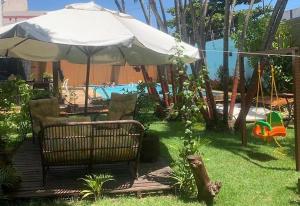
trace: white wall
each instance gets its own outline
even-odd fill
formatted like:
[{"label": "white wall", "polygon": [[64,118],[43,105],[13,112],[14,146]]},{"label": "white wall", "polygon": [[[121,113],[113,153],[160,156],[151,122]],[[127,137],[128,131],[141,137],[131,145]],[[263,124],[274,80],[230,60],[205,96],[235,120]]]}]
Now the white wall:
[{"label": "white wall", "polygon": [[295,18],[300,17],[300,8],[298,8],[294,9],[285,11],[283,15],[282,20],[287,20]]},{"label": "white wall", "polygon": [[4,14],[5,12],[16,11],[27,11],[28,9],[28,0],[5,0],[5,2],[3,6],[3,8]]}]

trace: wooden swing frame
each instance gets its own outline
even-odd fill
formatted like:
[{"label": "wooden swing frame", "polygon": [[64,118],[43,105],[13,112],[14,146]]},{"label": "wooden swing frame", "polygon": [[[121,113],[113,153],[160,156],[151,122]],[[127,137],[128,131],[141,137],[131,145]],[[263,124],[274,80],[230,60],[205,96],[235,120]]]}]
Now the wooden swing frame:
[{"label": "wooden swing frame", "polygon": [[261,56],[259,57],[266,56],[275,54],[282,55],[292,55],[292,62],[294,89],[293,87],[294,99],[294,119],[295,141],[295,155],[296,171],[300,171],[300,87],[297,87],[295,83],[300,82],[300,59],[299,55],[300,55],[298,47],[291,47],[293,48],[288,48],[275,50],[271,50],[252,53],[240,53],[238,56],[239,60],[239,64],[240,82],[239,84],[241,96],[241,114],[242,116],[240,124],[241,132],[241,140],[243,146],[247,146],[246,118],[247,115],[245,111],[245,79],[244,58],[246,57]]}]

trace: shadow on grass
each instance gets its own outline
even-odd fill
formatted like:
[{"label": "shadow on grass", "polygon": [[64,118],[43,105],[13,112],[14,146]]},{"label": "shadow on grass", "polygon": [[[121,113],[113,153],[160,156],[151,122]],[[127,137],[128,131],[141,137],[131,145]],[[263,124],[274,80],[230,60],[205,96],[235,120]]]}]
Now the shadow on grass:
[{"label": "shadow on grass", "polygon": [[297,197],[297,198],[293,200],[290,200],[290,205],[300,205],[300,193],[297,187],[295,186],[291,186],[293,187],[289,186],[287,187],[286,188],[291,191],[298,196]]},{"label": "shadow on grass", "polygon": [[0,200],[0,205],[3,206],[41,206],[39,205],[48,206],[69,206],[71,205],[66,202],[68,201],[57,200],[59,199],[46,198],[42,198],[44,199],[35,199],[19,200],[1,201]]},{"label": "shadow on grass", "polygon": [[247,154],[247,155],[250,159],[262,162],[266,162],[274,160],[276,160],[278,159],[268,154],[263,153],[259,152],[248,151]]},{"label": "shadow on grass", "polygon": [[[279,160],[279,159],[267,153],[266,147],[264,141],[260,142],[254,138],[249,135],[249,129],[248,131],[248,143],[246,147],[242,146],[240,138],[237,134],[230,134],[232,135],[218,133],[209,131],[208,132],[204,131],[201,135],[205,137],[208,136],[213,141],[209,145],[219,149],[226,150],[230,152],[257,166],[264,169],[276,170],[287,171],[294,170],[294,168],[286,167],[279,167],[267,166],[262,163],[273,161]],[[273,144],[269,147],[274,147],[274,151],[276,149],[276,145]],[[291,151],[287,152],[288,156]],[[264,146],[264,150],[260,149]]]},{"label": "shadow on grass", "polygon": [[[247,135],[248,144],[246,148],[241,145],[241,139],[239,133],[222,132],[206,131],[202,129],[197,130],[195,134],[201,138],[206,138],[210,141],[209,146],[217,148],[222,150],[226,150],[261,168],[273,170],[280,170],[284,171],[289,170],[294,170],[294,168],[286,167],[274,167],[263,164],[267,162],[279,160],[278,158],[273,155],[269,154],[274,147],[273,151],[279,147],[273,142],[271,143],[267,143],[259,139],[252,137],[251,132],[252,127],[248,124]],[[159,135],[161,139],[170,139],[183,136],[184,130],[184,125],[180,122],[166,122],[156,131]],[[291,157],[294,157],[294,138],[285,138],[284,140],[280,141],[280,143],[284,149],[285,154]],[[167,145],[161,144],[161,150],[163,154],[167,157],[168,161],[173,161],[171,156]],[[292,135],[291,131],[289,135]]]},{"label": "shadow on grass", "polygon": [[169,163],[175,162],[174,161],[170,153],[168,148],[164,143],[160,142],[160,156]]},{"label": "shadow on grass", "polygon": [[214,200],[212,201],[206,202],[202,200],[201,201],[199,200],[195,197],[186,197],[178,196],[178,199],[184,203],[187,204],[193,203],[197,203],[198,201],[199,205],[200,206],[200,205],[213,206],[215,202]]}]

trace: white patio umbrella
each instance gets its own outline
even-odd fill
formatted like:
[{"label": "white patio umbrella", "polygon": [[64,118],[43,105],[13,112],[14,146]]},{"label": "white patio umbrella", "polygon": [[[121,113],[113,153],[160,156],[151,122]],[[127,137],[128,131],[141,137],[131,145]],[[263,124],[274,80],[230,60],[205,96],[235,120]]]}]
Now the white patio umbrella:
[{"label": "white patio umbrella", "polygon": [[0,28],[0,55],[22,58],[27,60],[38,61],[52,61],[67,60],[73,63],[87,64],[85,112],[87,107],[90,65],[92,60],[93,63],[120,64],[141,65],[159,65],[172,63],[171,56],[175,55],[178,47],[182,49],[182,58],[187,64],[199,59],[198,49],[188,44],[176,42],[175,38],[133,18],[132,16],[103,8],[93,2],[67,5],[64,9],[53,11],[41,16]]}]

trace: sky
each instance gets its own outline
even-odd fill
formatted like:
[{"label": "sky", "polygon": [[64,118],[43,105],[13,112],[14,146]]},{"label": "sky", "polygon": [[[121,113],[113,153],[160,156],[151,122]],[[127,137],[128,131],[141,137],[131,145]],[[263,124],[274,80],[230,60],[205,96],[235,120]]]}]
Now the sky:
[{"label": "sky", "polygon": [[[29,2],[29,9],[32,10],[40,10],[44,11],[55,10],[63,8],[65,5],[74,3],[85,2],[89,2],[92,0],[28,0]],[[140,20],[144,21],[144,18],[142,12],[140,8],[139,3],[134,3],[134,0],[125,0],[126,2],[126,9],[129,14]],[[117,8],[115,5],[114,0],[94,0],[94,2],[106,8],[112,9],[113,10],[117,10]],[[289,0],[286,9],[287,10],[300,7],[300,0]],[[163,0],[164,5],[166,10],[167,9],[173,6],[174,0]],[[273,4],[277,1],[275,0],[265,0],[266,4],[266,6],[269,2]]]}]

